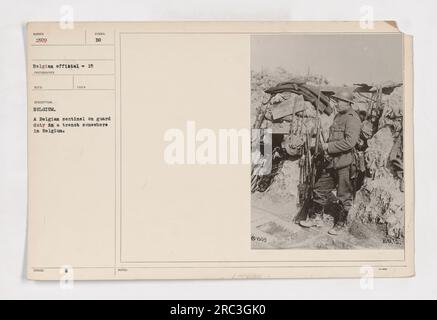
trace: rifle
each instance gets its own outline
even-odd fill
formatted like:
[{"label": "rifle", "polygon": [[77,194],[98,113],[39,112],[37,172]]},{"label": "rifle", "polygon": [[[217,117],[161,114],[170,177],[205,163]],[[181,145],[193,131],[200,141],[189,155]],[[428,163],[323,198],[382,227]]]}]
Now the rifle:
[{"label": "rifle", "polygon": [[316,106],[316,133],[314,153],[311,156],[311,138],[307,130],[306,135],[306,141],[304,145],[304,154],[302,164],[308,170],[301,170],[301,173],[304,172],[304,176],[300,178],[300,182],[298,186],[299,202],[301,206],[297,214],[293,220],[297,223],[303,220],[306,220],[313,201],[313,192],[318,169],[321,165],[320,160],[324,161],[324,156],[323,149],[320,148],[321,132],[321,126],[318,107],[321,91],[319,87],[318,100]]},{"label": "rifle", "polygon": [[376,92],[372,94],[372,96],[370,104],[369,111],[365,119],[370,121],[372,125],[372,135],[377,131],[378,123],[379,122],[378,113],[381,105],[382,93],[382,87],[378,86]]}]

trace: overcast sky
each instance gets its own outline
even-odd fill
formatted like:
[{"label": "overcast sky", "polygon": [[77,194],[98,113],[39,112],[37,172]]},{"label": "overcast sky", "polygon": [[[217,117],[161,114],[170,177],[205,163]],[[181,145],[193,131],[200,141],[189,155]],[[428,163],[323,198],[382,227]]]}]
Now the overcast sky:
[{"label": "overcast sky", "polygon": [[306,75],[309,67],[311,74],[321,74],[330,80],[333,85],[350,84],[360,82],[372,83],[390,80],[397,82],[402,82],[402,38],[400,34],[392,35],[387,34],[371,35],[367,34],[353,35],[348,34],[322,35],[300,35],[258,35],[252,36],[251,45],[251,65],[253,70],[272,69],[281,67],[297,75]]}]

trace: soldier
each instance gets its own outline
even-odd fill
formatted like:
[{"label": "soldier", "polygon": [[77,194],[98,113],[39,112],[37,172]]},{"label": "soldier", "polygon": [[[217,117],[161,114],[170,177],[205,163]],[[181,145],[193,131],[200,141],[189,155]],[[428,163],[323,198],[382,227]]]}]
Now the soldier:
[{"label": "soldier", "polygon": [[352,108],[353,93],[344,88],[337,95],[333,96],[337,103],[336,108],[338,112],[335,117],[330,130],[328,142],[322,142],[323,149],[330,159],[327,165],[319,171],[313,192],[313,212],[308,219],[300,222],[301,227],[306,227],[321,226],[323,222],[322,217],[324,210],[332,201],[333,196],[332,191],[336,189],[338,202],[341,205],[337,205],[338,210],[337,214],[334,218],[334,227],[327,232],[332,235],[337,235],[344,232],[347,219],[347,215],[352,205],[354,188],[351,180],[354,167],[354,148],[359,139],[361,125],[361,121],[357,113]]}]

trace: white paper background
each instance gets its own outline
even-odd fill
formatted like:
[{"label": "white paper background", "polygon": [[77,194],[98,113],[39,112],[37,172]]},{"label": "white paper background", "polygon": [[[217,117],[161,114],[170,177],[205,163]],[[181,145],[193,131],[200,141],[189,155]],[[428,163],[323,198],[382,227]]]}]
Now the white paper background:
[{"label": "white paper background", "polygon": [[[435,203],[437,172],[434,165],[437,159],[436,142],[436,128],[437,110],[435,101],[437,68],[437,39],[436,35],[437,2],[430,0],[422,0],[418,2],[394,0],[363,1],[339,0],[324,1],[294,0],[273,1],[261,0],[187,0],[183,1],[169,0],[94,1],[82,0],[68,2],[60,0],[16,0],[12,2],[1,1],[0,7],[0,98],[0,298],[82,299],[93,298],[158,299],[209,299],[274,299],[345,298],[349,299],[418,298],[437,298],[437,243],[436,239],[437,223],[437,207]],[[415,100],[414,105],[415,128],[416,228],[416,277],[408,279],[374,279],[374,290],[363,290],[360,286],[360,279],[346,280],[282,280],[182,281],[90,282],[74,283],[74,289],[62,289],[58,282],[31,282],[24,278],[26,219],[26,85],[24,39],[24,23],[31,20],[47,21],[60,20],[63,5],[71,5],[74,10],[74,19],[80,21],[210,20],[359,20],[362,15],[361,6],[373,6],[376,20],[397,20],[401,30],[414,35]]]}]

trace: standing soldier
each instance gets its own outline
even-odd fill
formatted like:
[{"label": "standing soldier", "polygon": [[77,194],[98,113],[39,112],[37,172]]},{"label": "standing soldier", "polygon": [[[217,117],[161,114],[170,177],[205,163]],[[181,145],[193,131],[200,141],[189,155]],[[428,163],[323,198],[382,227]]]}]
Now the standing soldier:
[{"label": "standing soldier", "polygon": [[301,227],[322,226],[322,217],[324,209],[332,197],[332,191],[336,189],[337,193],[337,198],[340,204],[338,214],[334,219],[334,227],[327,232],[332,235],[337,235],[344,232],[347,219],[347,215],[352,205],[354,188],[351,179],[353,175],[354,165],[354,148],[359,139],[361,125],[361,121],[358,115],[352,108],[353,93],[343,88],[338,94],[333,96],[337,103],[336,108],[338,112],[335,117],[332,125],[330,128],[328,143],[322,142],[323,149],[330,159],[328,165],[320,170],[314,187],[313,194],[314,210],[308,219],[300,222]]}]

